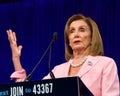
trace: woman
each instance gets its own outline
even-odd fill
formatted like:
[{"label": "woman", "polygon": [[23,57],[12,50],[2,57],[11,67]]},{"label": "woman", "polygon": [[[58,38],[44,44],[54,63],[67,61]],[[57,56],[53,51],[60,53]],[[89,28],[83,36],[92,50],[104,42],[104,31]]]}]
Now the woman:
[{"label": "woman", "polygon": [[[71,16],[68,20],[66,24],[64,32],[65,44],[65,55],[67,62],[64,63],[56,66],[54,68],[52,71],[54,74],[56,78],[74,76],[79,76],[83,82],[87,87],[93,94],[95,96],[119,96],[119,81],[117,72],[117,68],[115,63],[113,59],[108,57],[102,56],[104,55],[103,44],[102,46],[102,41],[98,27],[96,23],[90,18],[84,16],[80,14],[76,14],[76,15]],[[16,80],[17,82],[24,81],[26,74],[25,70],[22,67],[20,61],[20,57],[22,46],[17,46],[16,40],[16,36],[14,32],[11,31],[13,30],[7,30],[8,36],[8,37],[12,51],[12,55],[13,63],[15,68],[15,72],[11,75],[11,78]],[[45,79],[49,79],[50,77],[49,73],[48,75],[43,78]]]}]

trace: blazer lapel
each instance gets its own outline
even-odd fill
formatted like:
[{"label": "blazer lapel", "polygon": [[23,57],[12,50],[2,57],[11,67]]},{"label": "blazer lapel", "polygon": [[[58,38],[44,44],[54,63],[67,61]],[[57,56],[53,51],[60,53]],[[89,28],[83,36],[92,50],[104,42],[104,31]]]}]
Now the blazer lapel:
[{"label": "blazer lapel", "polygon": [[78,74],[80,77],[81,77],[91,70],[92,67],[96,64],[98,60],[91,56],[88,56],[88,58],[81,68]]}]

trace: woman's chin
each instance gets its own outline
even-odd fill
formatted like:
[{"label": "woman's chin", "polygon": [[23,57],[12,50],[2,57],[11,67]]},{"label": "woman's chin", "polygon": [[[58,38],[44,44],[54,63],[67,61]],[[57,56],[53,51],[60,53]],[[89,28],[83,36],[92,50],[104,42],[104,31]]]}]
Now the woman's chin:
[{"label": "woman's chin", "polygon": [[73,48],[74,51],[77,50],[75,51],[80,50],[83,49],[79,46],[77,46]]}]

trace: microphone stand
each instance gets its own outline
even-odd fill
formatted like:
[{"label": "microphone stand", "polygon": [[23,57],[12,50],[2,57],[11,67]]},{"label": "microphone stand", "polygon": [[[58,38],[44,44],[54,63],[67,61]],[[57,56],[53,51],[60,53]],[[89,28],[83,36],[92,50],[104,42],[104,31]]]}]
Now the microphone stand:
[{"label": "microphone stand", "polygon": [[33,73],[41,62],[44,57],[45,56],[49,49],[57,38],[57,33],[56,31],[53,35],[52,41],[50,43],[47,48],[44,52],[41,58],[40,59],[31,72],[25,79],[24,82],[25,82],[29,81],[32,76]]},{"label": "microphone stand", "polygon": [[52,47],[51,45],[50,47],[49,51],[50,49],[49,53],[48,64],[48,68],[50,73],[51,79],[55,79],[55,77],[52,71],[51,70],[51,65],[50,67],[51,59]]}]

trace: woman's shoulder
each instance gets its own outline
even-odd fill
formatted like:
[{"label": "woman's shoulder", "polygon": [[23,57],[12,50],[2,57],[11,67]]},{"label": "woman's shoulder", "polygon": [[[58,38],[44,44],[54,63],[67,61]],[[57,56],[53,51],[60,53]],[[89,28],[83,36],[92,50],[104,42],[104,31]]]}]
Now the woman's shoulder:
[{"label": "woman's shoulder", "polygon": [[91,60],[93,60],[103,62],[111,62],[115,63],[115,61],[112,57],[104,56],[91,56],[91,55],[87,57]]},{"label": "woman's shoulder", "polygon": [[112,57],[104,56],[99,56],[101,55],[95,56],[89,55],[88,57],[95,59],[99,59],[106,60],[113,60],[113,58]]},{"label": "woman's shoulder", "polygon": [[110,57],[104,56],[89,56],[88,59],[89,62],[93,62],[91,63],[99,68],[107,68],[111,69],[112,68],[116,68],[116,63],[114,59]]}]

